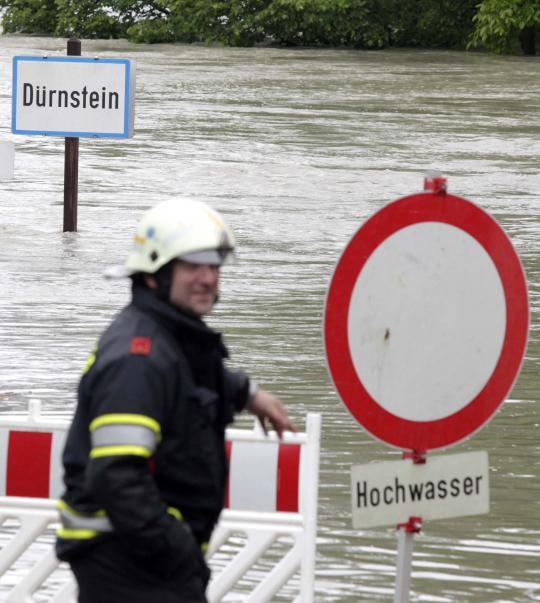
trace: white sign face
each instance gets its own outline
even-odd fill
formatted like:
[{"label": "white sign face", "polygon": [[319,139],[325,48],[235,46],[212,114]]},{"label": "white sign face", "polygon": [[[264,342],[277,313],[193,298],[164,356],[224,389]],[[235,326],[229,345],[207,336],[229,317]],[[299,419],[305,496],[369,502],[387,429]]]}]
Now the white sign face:
[{"label": "white sign face", "polygon": [[519,372],[527,342],[529,317],[527,286],[521,263],[507,235],[490,215],[468,200],[448,194],[424,192],[399,199],[385,206],[366,221],[349,242],[338,262],[328,290],[325,309],[324,338],[329,371],[339,396],[358,423],[377,439],[400,448],[419,452],[447,447],[471,435],[490,419],[506,398]]},{"label": "white sign face", "polygon": [[407,522],[410,517],[421,517],[423,521],[489,513],[489,469],[487,452],[480,451],[453,455],[428,457],[426,464],[415,464],[410,460],[392,461],[365,465],[353,466],[351,471],[352,493],[352,519],[354,528],[365,528]]},{"label": "white sign face", "polygon": [[506,309],[503,286],[496,267],[487,252],[475,238],[454,225],[432,222],[422,222],[401,229],[386,239],[368,259],[354,287],[349,310],[348,332],[351,354],[356,371],[368,393],[381,407],[397,417],[411,421],[433,421],[447,417],[459,411],[478,395],[494,371],[501,352],[506,328]]},{"label": "white sign face", "polygon": [[14,154],[15,156],[14,146],[13,142],[9,141],[0,141],[0,180],[9,180],[13,178],[14,174]]},{"label": "white sign face", "polygon": [[127,59],[95,59],[79,57],[19,57],[13,58],[12,130],[14,134],[42,134],[77,137],[85,136],[123,138],[133,136],[135,79],[135,64]]}]

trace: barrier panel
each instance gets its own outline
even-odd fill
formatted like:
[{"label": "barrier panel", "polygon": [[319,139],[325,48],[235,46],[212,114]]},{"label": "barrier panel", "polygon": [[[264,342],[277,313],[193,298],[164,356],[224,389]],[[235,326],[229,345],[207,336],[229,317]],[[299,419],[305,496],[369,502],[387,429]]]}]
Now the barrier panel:
[{"label": "barrier panel", "polygon": [[[229,428],[226,433],[226,449],[229,460],[229,476],[226,492],[225,506],[208,547],[207,559],[212,569],[212,578],[207,591],[208,602],[233,601],[260,603],[272,601],[274,597],[297,603],[313,603],[317,518],[317,499],[320,445],[320,414],[308,414],[305,433],[288,433],[279,441],[275,433],[264,434],[256,421],[253,430]],[[20,418],[0,418],[0,600],[10,603],[75,603],[77,588],[68,565],[57,560],[54,551],[54,535],[59,523],[56,501],[63,489],[61,455],[69,423],[67,418],[41,417],[39,401],[32,400],[28,416]]]}]

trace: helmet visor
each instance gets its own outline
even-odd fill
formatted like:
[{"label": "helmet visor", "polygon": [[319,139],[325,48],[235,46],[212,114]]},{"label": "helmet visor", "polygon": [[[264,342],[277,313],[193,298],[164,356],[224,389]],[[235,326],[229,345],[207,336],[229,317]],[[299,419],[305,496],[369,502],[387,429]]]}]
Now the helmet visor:
[{"label": "helmet visor", "polygon": [[208,250],[204,250],[186,253],[178,257],[177,259],[194,264],[206,264],[216,266],[220,266],[224,264],[232,253],[232,249],[212,249]]}]

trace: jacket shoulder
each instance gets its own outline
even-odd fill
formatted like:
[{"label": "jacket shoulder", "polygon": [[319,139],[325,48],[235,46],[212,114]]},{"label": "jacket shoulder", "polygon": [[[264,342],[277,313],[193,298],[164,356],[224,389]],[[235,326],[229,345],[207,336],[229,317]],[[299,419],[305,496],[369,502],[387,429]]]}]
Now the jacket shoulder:
[{"label": "jacket shoulder", "polygon": [[165,332],[163,327],[152,318],[131,304],[119,313],[102,335],[98,343],[95,366],[96,370],[115,362],[127,359],[131,356],[147,359],[149,363],[162,370],[166,369],[171,365],[175,365],[178,361],[179,349]]}]

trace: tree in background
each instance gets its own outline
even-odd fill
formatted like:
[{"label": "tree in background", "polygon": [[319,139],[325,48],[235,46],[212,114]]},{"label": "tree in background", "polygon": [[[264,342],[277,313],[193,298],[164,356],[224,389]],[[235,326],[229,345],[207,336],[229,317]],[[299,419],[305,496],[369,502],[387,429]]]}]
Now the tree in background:
[{"label": "tree in background", "polygon": [[170,13],[166,3],[159,0],[0,0],[0,9],[4,9],[2,24],[5,33],[25,33],[51,35],[66,37],[73,35],[83,38],[109,38],[128,37],[138,41],[151,42],[172,41],[173,37],[167,26],[167,19]]},{"label": "tree in background", "polygon": [[119,14],[115,9],[112,2],[103,2],[92,0],[55,0],[58,13],[57,25],[55,35],[68,37],[74,35],[80,38],[117,38],[125,34],[125,29]]},{"label": "tree in background", "polygon": [[471,46],[478,45],[483,45],[487,50],[498,53],[514,53],[520,49],[525,55],[535,55],[535,36],[540,29],[540,0],[482,0],[477,13],[474,18],[475,29],[471,39]]},{"label": "tree in background", "polygon": [[260,12],[264,10],[271,0],[167,0],[171,11],[170,24],[176,40],[184,42],[194,42],[217,43],[233,46],[249,46],[265,40],[265,30],[259,19]]},{"label": "tree in background", "polygon": [[107,38],[130,37],[130,30],[133,30],[133,37],[140,41],[156,42],[161,41],[170,41],[171,37],[167,38],[166,28],[158,28],[159,35],[152,29],[151,25],[154,21],[166,25],[166,19],[170,13],[165,3],[158,0],[55,0],[58,13],[58,20],[55,34],[59,36],[66,36],[75,35],[82,38]]},{"label": "tree in background", "polygon": [[392,46],[445,47],[464,47],[472,29],[472,21],[478,0],[169,0],[172,28],[178,40],[187,41],[219,42],[229,45],[247,46],[264,41],[291,46],[338,46],[373,49]]},{"label": "tree in background", "polygon": [[169,22],[171,15],[170,2],[167,0],[114,0],[114,5],[123,22],[125,29],[125,34],[128,39],[135,42],[150,43],[175,41]]},{"label": "tree in background", "polygon": [[451,48],[464,48],[472,31],[473,18],[476,13],[479,0],[380,0],[381,12],[389,34],[389,46],[434,48],[438,47]]},{"label": "tree in background", "polygon": [[301,0],[272,0],[259,14],[257,18],[267,37],[281,44],[292,46],[340,46],[356,48],[381,48],[387,46],[388,41],[386,31],[378,15],[373,13],[373,0],[312,0],[308,2]]},{"label": "tree in background", "polygon": [[169,0],[171,11],[171,25],[178,41],[189,41],[215,42],[233,46],[250,46],[264,41],[289,46],[338,46],[370,48],[378,48],[386,45],[385,31],[377,20],[370,22],[370,6],[374,0]]},{"label": "tree in background", "polygon": [[55,0],[0,0],[0,8],[3,12],[2,25],[4,33],[12,33],[14,32],[50,35],[54,34],[57,23],[57,10]]},{"label": "tree in background", "polygon": [[126,37],[133,42],[192,42],[215,43],[233,46],[249,46],[263,42],[291,46],[323,46],[374,49],[387,47],[464,48],[469,40],[469,46],[481,46],[493,52],[514,52],[521,47],[524,54],[534,54],[536,32],[540,31],[540,0],[411,0],[0,0],[4,31],[87,38],[109,38]]}]

